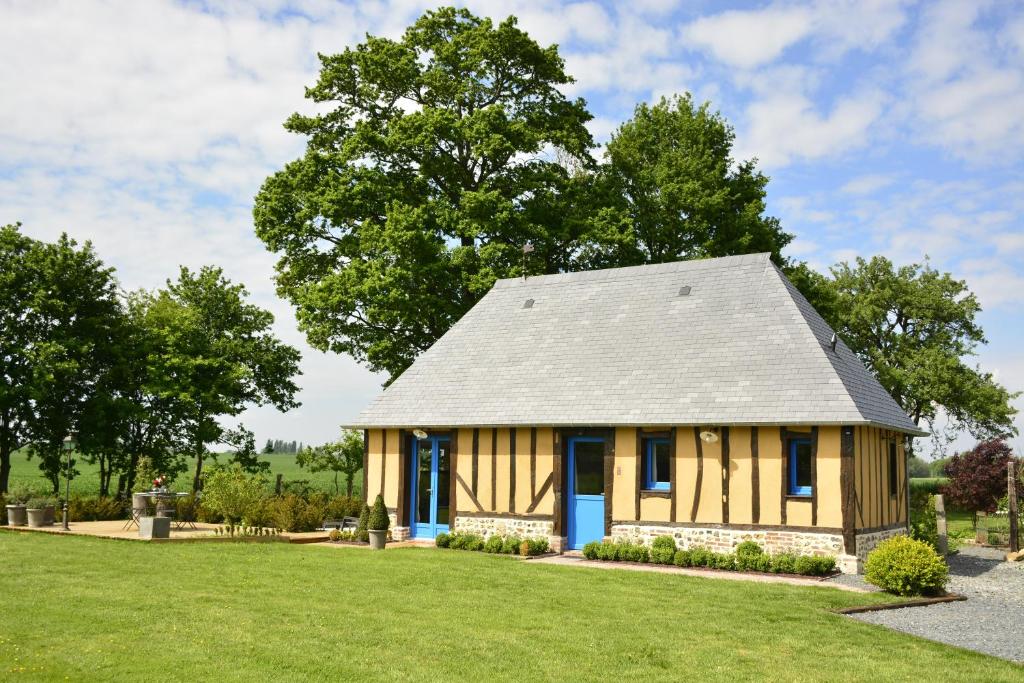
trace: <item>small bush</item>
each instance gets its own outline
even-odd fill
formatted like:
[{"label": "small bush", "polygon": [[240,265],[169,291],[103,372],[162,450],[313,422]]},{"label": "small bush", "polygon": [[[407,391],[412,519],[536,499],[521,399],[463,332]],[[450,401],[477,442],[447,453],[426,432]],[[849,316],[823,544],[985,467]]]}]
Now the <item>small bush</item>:
[{"label": "small bush", "polygon": [[692,551],[681,549],[676,551],[673,560],[673,564],[680,567],[688,567],[692,566]]},{"label": "small bush", "polygon": [[741,571],[756,571],[761,558],[764,554],[763,550],[756,542],[747,540],[741,543],[737,546],[735,552],[737,569]]},{"label": "small bush", "polygon": [[772,556],[772,571],[775,573],[783,573],[792,574],[796,573],[796,556],[789,553],[780,553]]},{"label": "small bush", "polygon": [[531,556],[535,556],[547,553],[550,549],[550,547],[548,539],[544,537],[537,537],[539,538],[529,539],[523,543],[528,543],[528,550],[527,555]]},{"label": "small bush", "polygon": [[364,503],[361,510],[357,526],[357,532],[367,531],[370,517],[370,506]]},{"label": "small bush", "polygon": [[219,514],[232,524],[244,520],[249,521],[255,508],[261,505],[266,494],[267,480],[261,475],[249,475],[236,464],[230,467],[217,467],[212,469],[204,476],[203,493],[203,506]]},{"label": "small bush", "polygon": [[752,568],[755,571],[763,572],[767,573],[772,571],[772,557],[766,553],[762,553],[756,557],[756,559]]},{"label": "small bush", "polygon": [[834,572],[836,565],[835,558],[830,556],[800,556],[796,559],[795,566],[795,570],[797,574],[812,576],[825,576]]},{"label": "small bush", "polygon": [[935,497],[922,489],[916,490],[912,489],[910,499],[910,532],[911,538],[928,543],[932,548],[937,550],[938,546],[937,515],[935,508]]},{"label": "small bush", "polygon": [[505,537],[502,543],[502,546],[499,552],[506,554],[515,554],[519,553],[522,540],[518,536],[513,535]]},{"label": "small bush", "polygon": [[484,547],[484,552],[494,554],[501,553],[503,548],[503,539],[497,535],[492,535],[486,540]]},{"label": "small bush", "polygon": [[355,533],[355,540],[364,543],[369,543],[369,534],[368,530],[364,530],[360,531],[358,529]]},{"label": "small bush", "polygon": [[654,539],[650,552],[650,558],[652,562],[659,564],[672,564],[676,550],[676,546],[675,539],[671,536],[665,534]]},{"label": "small bush", "polygon": [[695,567],[703,567],[712,566],[713,553],[705,548],[701,547],[696,547],[691,549],[690,554],[690,566]]},{"label": "small bush", "polygon": [[712,553],[711,564],[708,565],[709,567],[722,570],[734,570],[737,568],[736,563],[736,556],[731,553]]},{"label": "small bush", "polygon": [[329,539],[336,542],[342,540],[342,532],[338,529],[332,529],[329,533]]},{"label": "small bush", "polygon": [[597,560],[601,546],[601,542],[597,541],[592,541],[585,544],[582,551],[585,558],[589,560]]},{"label": "small bush", "polygon": [[941,557],[926,543],[903,536],[897,536],[881,542],[868,556],[865,566],[865,580],[889,592],[902,596],[942,594],[948,578],[948,567]]},{"label": "small bush", "polygon": [[378,495],[376,498],[368,520],[368,530],[385,531],[389,529],[390,525],[390,519],[382,495]]},{"label": "small bush", "polygon": [[448,548],[451,540],[450,534],[442,532],[437,535],[435,539],[435,543],[436,547],[441,548]]},{"label": "small bush", "polygon": [[113,497],[91,497],[73,496],[69,503],[69,521],[100,521],[125,519],[125,503]]}]

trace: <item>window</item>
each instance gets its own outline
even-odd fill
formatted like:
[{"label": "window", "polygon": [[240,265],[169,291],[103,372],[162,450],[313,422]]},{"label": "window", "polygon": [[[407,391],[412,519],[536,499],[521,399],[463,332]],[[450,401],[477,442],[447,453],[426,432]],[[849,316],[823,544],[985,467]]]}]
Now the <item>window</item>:
[{"label": "window", "polygon": [[898,466],[897,461],[897,447],[895,442],[889,442],[889,459],[888,463],[889,477],[889,493],[890,497],[897,497]]},{"label": "window", "polygon": [[648,490],[670,490],[670,444],[668,439],[654,438],[644,439],[643,451],[644,455],[643,467],[644,471],[644,488]]},{"label": "window", "polygon": [[796,496],[812,496],[812,453],[811,440],[805,438],[789,439],[788,494]]}]

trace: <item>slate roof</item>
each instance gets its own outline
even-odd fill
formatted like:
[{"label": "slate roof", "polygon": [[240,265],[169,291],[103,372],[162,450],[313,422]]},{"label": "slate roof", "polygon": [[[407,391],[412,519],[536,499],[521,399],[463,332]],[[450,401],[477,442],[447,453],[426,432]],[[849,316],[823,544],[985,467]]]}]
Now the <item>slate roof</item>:
[{"label": "slate roof", "polygon": [[348,426],[356,428],[386,427],[692,425],[746,425],[867,424],[924,435],[841,340],[834,352],[830,349],[831,329],[764,253],[710,259],[502,280]]}]

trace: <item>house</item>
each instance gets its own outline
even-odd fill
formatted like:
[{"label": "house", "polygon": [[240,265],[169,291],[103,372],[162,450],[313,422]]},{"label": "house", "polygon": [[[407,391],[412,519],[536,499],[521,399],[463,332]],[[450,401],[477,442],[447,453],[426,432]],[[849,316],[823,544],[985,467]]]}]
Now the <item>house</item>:
[{"label": "house", "polygon": [[766,253],[499,281],[488,294],[358,416],[352,427],[365,430],[364,490],[371,501],[381,492],[392,514],[395,538],[429,538],[448,530],[550,537],[554,549],[576,549],[601,538],[650,540],[661,534],[673,534],[680,547],[702,546],[722,551],[750,538],[770,551],[836,555],[843,570],[854,571],[877,542],[908,530],[909,497],[905,443],[922,432],[772,262]]}]

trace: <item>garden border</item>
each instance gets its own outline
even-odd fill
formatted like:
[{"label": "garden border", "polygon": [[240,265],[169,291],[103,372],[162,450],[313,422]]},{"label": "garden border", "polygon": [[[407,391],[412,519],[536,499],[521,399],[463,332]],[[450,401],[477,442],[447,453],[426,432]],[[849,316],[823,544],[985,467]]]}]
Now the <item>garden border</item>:
[{"label": "garden border", "polygon": [[950,593],[943,596],[939,596],[930,598],[917,598],[895,603],[883,603],[878,605],[847,608],[832,611],[837,614],[848,615],[871,612],[914,607],[920,607],[959,601],[965,601],[969,598],[963,595],[954,593]]}]

